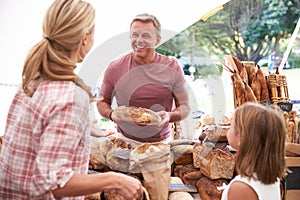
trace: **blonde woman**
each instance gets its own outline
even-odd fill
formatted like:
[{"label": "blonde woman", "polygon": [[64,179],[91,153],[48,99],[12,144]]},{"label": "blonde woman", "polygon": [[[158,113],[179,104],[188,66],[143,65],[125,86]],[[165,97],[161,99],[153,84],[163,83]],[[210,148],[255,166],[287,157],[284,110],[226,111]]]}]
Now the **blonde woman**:
[{"label": "blonde woman", "polygon": [[240,199],[247,200],[280,200],[280,179],[285,176],[286,169],[284,157],[286,126],[281,112],[277,111],[272,108],[253,103],[246,103],[236,109],[229,131],[227,133],[228,143],[234,148],[238,150],[237,155],[236,166],[238,174],[228,185],[223,192],[222,196],[222,200],[236,200]]},{"label": "blonde woman", "polygon": [[43,24],[43,39],[32,48],[25,61],[22,77],[22,86],[17,92],[12,102],[8,115],[1,153],[0,162],[0,199],[78,199],[84,199],[84,195],[100,191],[113,189],[117,190],[128,199],[135,199],[142,195],[142,189],[139,181],[123,174],[113,172],[97,174],[87,174],[89,159],[90,144],[89,140],[90,130],[90,121],[88,115],[88,109],[90,101],[89,89],[74,72],[77,63],[82,61],[93,45],[94,33],[95,10],[90,4],[80,0],[56,0],[49,8],[45,16]]}]

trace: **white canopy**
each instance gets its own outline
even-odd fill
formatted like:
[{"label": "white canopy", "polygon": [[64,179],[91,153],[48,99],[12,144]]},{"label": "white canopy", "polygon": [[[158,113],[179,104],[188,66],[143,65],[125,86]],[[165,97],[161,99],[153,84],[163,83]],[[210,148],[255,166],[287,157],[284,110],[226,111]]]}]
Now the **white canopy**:
[{"label": "white canopy", "polygon": [[[230,0],[187,0],[183,1],[165,0],[111,0],[107,1],[93,0],[87,0],[95,7],[96,11],[95,40],[94,46],[86,60],[83,64],[78,66],[78,74],[94,88],[101,74],[100,68],[104,68],[110,60],[125,53],[130,50],[129,35],[127,34],[131,20],[136,14],[146,12],[155,15],[160,21],[163,29],[162,42],[167,40],[199,20],[202,16],[216,7],[226,3]],[[24,61],[30,48],[42,39],[42,23],[44,15],[52,0],[45,0],[41,1],[31,0],[0,0],[0,22],[1,26],[0,49],[0,53],[2,73],[0,73],[0,100],[1,104],[0,109],[0,135],[3,135],[6,117],[9,107],[17,85],[21,83],[21,75]]]}]

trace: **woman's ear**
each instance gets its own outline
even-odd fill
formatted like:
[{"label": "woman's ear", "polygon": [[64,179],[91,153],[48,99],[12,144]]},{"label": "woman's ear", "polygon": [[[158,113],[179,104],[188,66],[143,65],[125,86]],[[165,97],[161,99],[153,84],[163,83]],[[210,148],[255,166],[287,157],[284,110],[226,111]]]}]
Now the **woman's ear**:
[{"label": "woman's ear", "polygon": [[87,35],[86,33],[82,40],[82,44],[84,47],[87,43]]}]

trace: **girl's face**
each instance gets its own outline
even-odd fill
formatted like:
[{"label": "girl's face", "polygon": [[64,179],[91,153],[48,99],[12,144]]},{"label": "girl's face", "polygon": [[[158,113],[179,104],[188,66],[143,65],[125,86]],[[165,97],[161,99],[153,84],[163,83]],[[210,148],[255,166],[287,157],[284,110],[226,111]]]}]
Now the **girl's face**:
[{"label": "girl's face", "polygon": [[236,150],[238,150],[240,145],[240,135],[236,132],[235,127],[234,121],[234,117],[232,117],[231,121],[231,125],[229,130],[227,132],[227,139],[230,146]]}]

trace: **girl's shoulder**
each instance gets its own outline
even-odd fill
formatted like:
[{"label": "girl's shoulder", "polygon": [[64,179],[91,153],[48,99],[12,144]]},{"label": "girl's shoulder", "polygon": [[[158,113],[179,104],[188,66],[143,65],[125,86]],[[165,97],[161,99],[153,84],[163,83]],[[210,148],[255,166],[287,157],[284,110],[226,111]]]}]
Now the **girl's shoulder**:
[{"label": "girl's shoulder", "polygon": [[239,177],[237,177],[230,183],[230,187],[228,193],[228,199],[240,199],[242,196],[244,200],[249,199],[255,200],[256,199],[258,200],[258,196],[256,192],[250,184],[250,181],[249,183],[243,179]]}]

